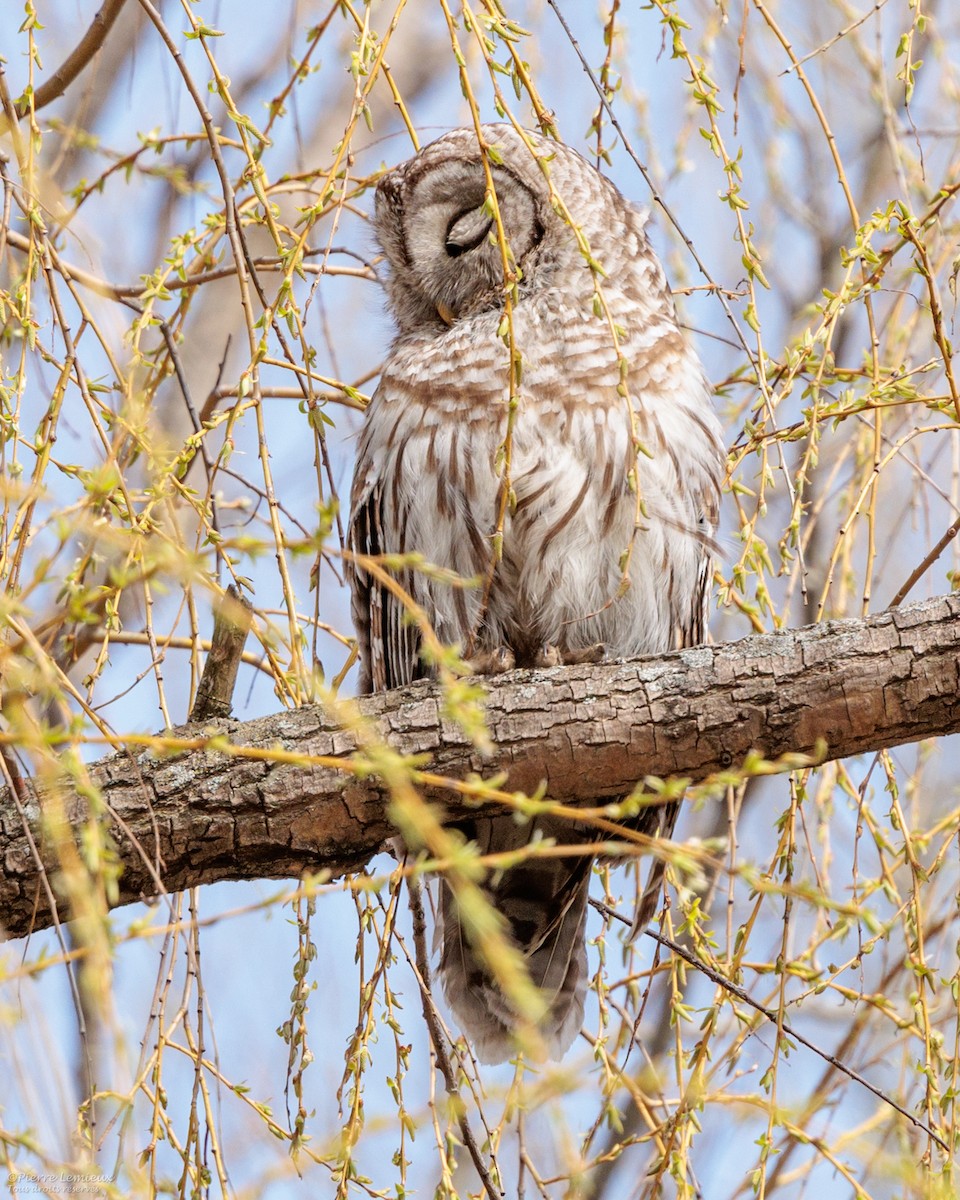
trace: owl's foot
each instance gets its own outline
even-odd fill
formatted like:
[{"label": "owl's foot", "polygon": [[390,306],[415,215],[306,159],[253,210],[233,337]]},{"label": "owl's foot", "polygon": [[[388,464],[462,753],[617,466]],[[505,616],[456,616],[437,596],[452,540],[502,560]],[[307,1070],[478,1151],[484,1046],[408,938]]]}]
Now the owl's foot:
[{"label": "owl's foot", "polygon": [[563,652],[563,661],[566,665],[589,664],[598,663],[602,661],[605,655],[605,645],[599,642],[590,646],[577,649],[568,649]]},{"label": "owl's foot", "polygon": [[488,650],[480,651],[466,660],[466,665],[472,673],[480,675],[498,675],[513,670],[515,666],[515,656],[513,651],[510,647],[501,645]]},{"label": "owl's foot", "polygon": [[538,650],[534,658],[533,666],[540,668],[553,667],[561,665],[574,665],[599,662],[603,659],[605,651],[604,643],[596,643],[588,647],[575,649],[563,648],[545,642]]},{"label": "owl's foot", "polygon": [[538,649],[533,658],[533,666],[536,668],[547,668],[561,665],[563,661],[562,655],[560,649],[555,644],[544,643]]}]

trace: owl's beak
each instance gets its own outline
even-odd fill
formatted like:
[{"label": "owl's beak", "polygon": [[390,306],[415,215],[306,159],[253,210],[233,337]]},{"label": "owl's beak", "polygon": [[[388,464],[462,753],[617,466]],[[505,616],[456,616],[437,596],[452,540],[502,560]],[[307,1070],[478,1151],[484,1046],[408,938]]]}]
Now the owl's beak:
[{"label": "owl's beak", "polygon": [[437,312],[441,319],[447,326],[451,326],[456,321],[456,313],[447,305],[441,302],[437,304]]}]

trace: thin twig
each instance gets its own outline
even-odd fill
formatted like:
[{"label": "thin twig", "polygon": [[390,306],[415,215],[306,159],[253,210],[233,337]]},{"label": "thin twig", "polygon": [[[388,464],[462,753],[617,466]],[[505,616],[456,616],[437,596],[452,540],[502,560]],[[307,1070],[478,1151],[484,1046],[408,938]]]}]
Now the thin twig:
[{"label": "thin twig", "polygon": [[417,969],[420,977],[422,1010],[437,1062],[443,1076],[446,1090],[452,1101],[452,1108],[456,1115],[462,1138],[490,1200],[503,1200],[505,1193],[493,1181],[467,1119],[464,1107],[460,1101],[456,1078],[444,1042],[444,1037],[431,994],[431,977],[426,938],[426,922],[419,880],[411,876],[407,881],[407,889],[412,917]]},{"label": "thin twig", "polygon": [[938,541],[899,589],[890,603],[890,608],[901,604],[917,582],[935,562],[950,544],[960,533],[960,518],[957,518],[948,528]]},{"label": "thin twig", "polygon": [[811,59],[824,53],[874,16],[878,14],[888,0],[878,0],[871,9],[861,15],[850,23],[831,38],[806,54],[800,57],[789,66],[780,72],[778,78],[781,78],[800,68]]},{"label": "thin twig", "polygon": [[[803,1045],[839,1071],[865,1088],[904,1117],[938,1144],[948,1154],[952,1153],[946,1142],[927,1125],[854,1070],[798,1032],[782,1018],[782,1014],[763,1005],[751,997],[747,991],[698,958],[690,951],[676,942],[648,927],[645,934],[683,960],[710,980],[765,1017],[789,1037]],[[632,920],[601,901],[591,898],[590,904],[602,914],[630,926]]]},{"label": "thin twig", "polygon": [[554,0],[547,0],[549,7],[553,10],[581,64],[584,71],[600,98],[600,105],[605,110],[627,153],[637,167],[650,190],[652,199],[662,210],[684,243],[701,273],[717,296],[735,332],[737,341],[747,355],[754,368],[760,371],[753,352],[747,341],[727,301],[724,289],[715,283],[695,248],[693,242],[661,195],[648,169],[633,149],[612,106],[565,18]]}]

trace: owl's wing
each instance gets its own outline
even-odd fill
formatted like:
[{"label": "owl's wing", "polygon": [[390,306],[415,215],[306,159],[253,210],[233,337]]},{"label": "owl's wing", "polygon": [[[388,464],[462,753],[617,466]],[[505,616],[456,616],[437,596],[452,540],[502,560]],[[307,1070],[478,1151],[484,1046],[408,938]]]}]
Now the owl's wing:
[{"label": "owl's wing", "polygon": [[696,584],[690,598],[689,610],[680,613],[677,623],[677,649],[699,645],[706,641],[709,616],[709,606],[713,568],[713,558],[706,551],[699,560]]},{"label": "owl's wing", "polygon": [[721,469],[724,453],[718,443],[715,462],[705,465],[702,477],[692,486],[694,504],[699,517],[698,526],[693,534],[698,540],[697,579],[683,608],[676,615],[676,647],[680,649],[703,644],[707,639],[709,608],[714,563],[719,554],[715,537],[719,521],[720,509]]},{"label": "owl's wing", "polygon": [[[347,566],[351,589],[351,611],[358,642],[360,665],[359,692],[366,693],[400,687],[426,675],[419,653],[420,639],[416,626],[408,617],[402,603],[384,583],[354,562]],[[376,558],[390,551],[383,534],[383,490],[380,480],[370,480],[358,465],[351,500],[351,520],[348,537],[348,547],[353,554]],[[402,571],[396,577],[400,586],[409,591],[409,579]]]}]

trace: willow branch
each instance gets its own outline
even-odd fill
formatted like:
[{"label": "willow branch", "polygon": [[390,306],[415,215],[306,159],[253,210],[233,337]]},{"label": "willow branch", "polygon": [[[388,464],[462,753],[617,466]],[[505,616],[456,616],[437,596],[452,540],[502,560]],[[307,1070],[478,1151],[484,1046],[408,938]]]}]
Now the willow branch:
[{"label": "willow branch", "polygon": [[103,44],[126,0],[107,0],[95,14],[90,26],[78,44],[61,65],[35,92],[31,101],[27,99],[21,100],[16,106],[17,116],[22,120],[31,110],[38,111],[61,96],[67,88],[86,67]]}]

